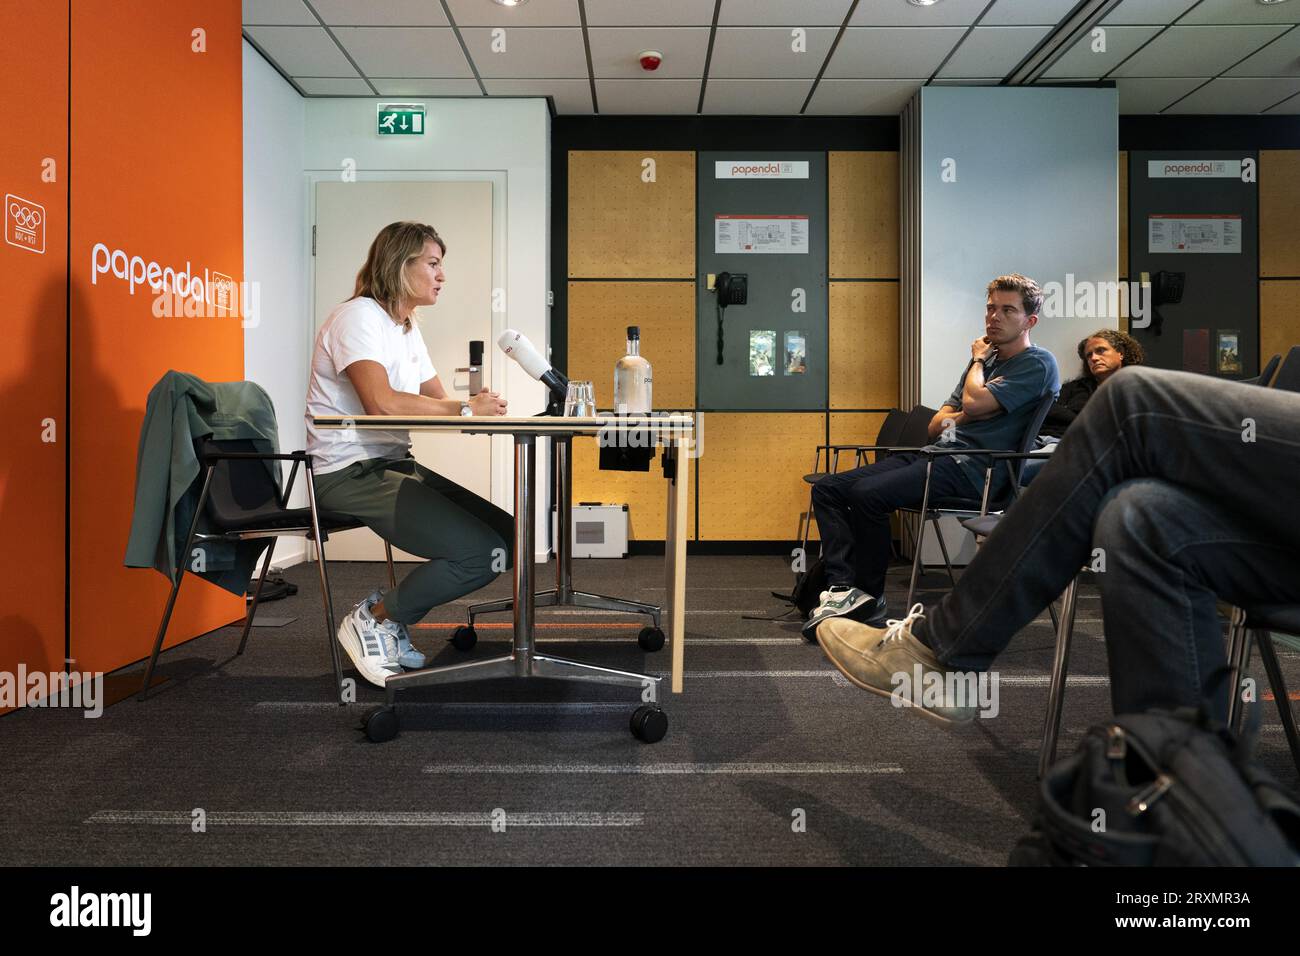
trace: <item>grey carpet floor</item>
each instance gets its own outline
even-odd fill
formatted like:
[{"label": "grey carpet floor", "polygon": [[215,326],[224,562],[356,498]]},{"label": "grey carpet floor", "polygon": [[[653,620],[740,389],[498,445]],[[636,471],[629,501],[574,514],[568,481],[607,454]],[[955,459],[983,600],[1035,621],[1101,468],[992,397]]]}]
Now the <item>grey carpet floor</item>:
[{"label": "grey carpet floor", "polygon": [[[791,575],[781,557],[693,557],[689,559],[685,694],[663,696],[671,727],[662,743],[642,745],[627,730],[637,691],[544,681],[500,681],[414,690],[401,699],[402,735],[385,745],[369,744],[357,728],[361,711],[382,701],[382,692],[361,682],[357,705],[330,704],[331,680],[315,566],[286,569],[299,594],[264,605],[261,614],[297,617],[289,626],[255,628],[245,655],[234,657],[239,628],[222,628],[166,652],[160,668],[169,679],[146,703],[127,698],[93,721],[66,710],[25,710],[0,719],[0,864],[131,865],[317,864],[499,865],[503,864],[1000,865],[1029,822],[1054,638],[1046,614],[1023,631],[999,661],[1001,713],[964,729],[945,730],[848,685],[790,621],[745,620],[782,611],[771,590],[788,590]],[[541,646],[565,656],[625,669],[666,674],[669,649],[647,655],[636,644],[635,618],[569,610],[539,611]],[[1069,753],[1087,726],[1109,714],[1109,692],[1098,596],[1087,587],[1081,593],[1061,749]],[[662,558],[639,557],[618,561],[575,561],[576,587],[654,602],[662,601]],[[506,628],[481,628],[478,648],[464,655],[445,642],[472,598],[435,610],[413,637],[440,664],[504,653],[510,635]],[[339,613],[383,580],[382,564],[335,563],[330,574]],[[1297,783],[1271,701],[1265,705],[1259,760],[1291,787]],[[905,568],[890,573],[890,606],[901,610],[906,586]],[[1290,686],[1300,688],[1298,656],[1282,652]],[[510,595],[505,576],[471,600]],[[553,565],[536,569],[544,588]]]}]

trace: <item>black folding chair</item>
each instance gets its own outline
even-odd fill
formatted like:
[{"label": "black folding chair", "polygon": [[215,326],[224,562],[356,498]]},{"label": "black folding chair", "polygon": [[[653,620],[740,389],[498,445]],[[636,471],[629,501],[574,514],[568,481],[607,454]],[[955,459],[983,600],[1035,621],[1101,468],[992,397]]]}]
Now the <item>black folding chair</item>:
[{"label": "black folding chair", "polygon": [[1242,384],[1253,384],[1267,387],[1270,383],[1271,379],[1279,364],[1281,358],[1280,354],[1274,354],[1266,364],[1264,368],[1258,376],[1252,378],[1240,380]]},{"label": "black folding chair", "polygon": [[1243,676],[1248,664],[1252,643],[1257,646],[1279,713],[1293,761],[1300,772],[1300,739],[1288,692],[1275,647],[1275,635],[1294,649],[1300,648],[1300,604],[1276,604],[1234,609],[1229,626],[1228,645],[1228,658],[1231,669],[1231,686],[1235,689],[1229,701],[1228,724],[1235,728],[1243,709]]},{"label": "black folding chair", "polygon": [[1273,382],[1271,387],[1278,389],[1295,392],[1300,392],[1300,345],[1292,347],[1288,353],[1286,359]]},{"label": "black folding chair", "polygon": [[[928,520],[934,527],[950,581],[955,586],[955,576],[939,522],[940,517],[949,516],[972,518],[1003,510],[1015,499],[1024,458],[1013,456],[1005,463],[1012,475],[1011,487],[997,501],[990,501],[989,497],[992,481],[992,467],[987,469],[983,493],[980,498],[954,497],[931,499],[930,490],[933,465],[938,457],[958,455],[984,455],[995,456],[1005,453],[1007,449],[929,447],[915,450],[927,458],[926,476],[922,502],[919,507],[900,507],[898,512],[915,516],[918,522],[911,575],[906,607],[912,607],[924,538],[925,524]],[[1042,425],[1055,399],[1055,395],[1048,393],[1042,397],[1030,418],[1020,444],[1019,452],[1022,456],[1033,448]]]},{"label": "black folding chair", "polygon": [[[803,480],[810,485],[809,505],[806,512],[800,515],[799,532],[801,553],[806,555],[811,525],[815,519],[811,486],[827,475],[838,472],[841,454],[851,451],[854,455],[854,468],[865,466],[868,453],[876,451],[876,461],[882,460],[892,445],[899,444],[904,427],[910,415],[896,408],[890,409],[880,427],[874,445],[848,444],[825,444],[816,446],[813,472],[803,475]],[[823,454],[826,459],[826,468],[821,465]]]},{"label": "black folding chair", "polygon": [[[269,539],[260,574],[246,614],[237,654],[243,653],[278,536],[302,536],[317,543],[317,562],[327,627],[326,636],[340,705],[344,700],[334,613],[323,545],[329,534],[364,526],[352,516],[317,511],[312,457],[302,450],[286,454],[258,452],[250,439],[216,441],[205,437],[196,441],[196,452],[202,467],[202,488],[173,583],[148,664],[139,699],[145,700],[195,542],[213,541],[233,542],[261,538]],[[299,464],[306,466],[308,508],[287,507]],[[276,486],[265,463],[272,460],[293,462],[283,493]],[[384,541],[390,586],[396,584],[391,545]],[[200,518],[207,516],[207,531],[199,532]]]}]

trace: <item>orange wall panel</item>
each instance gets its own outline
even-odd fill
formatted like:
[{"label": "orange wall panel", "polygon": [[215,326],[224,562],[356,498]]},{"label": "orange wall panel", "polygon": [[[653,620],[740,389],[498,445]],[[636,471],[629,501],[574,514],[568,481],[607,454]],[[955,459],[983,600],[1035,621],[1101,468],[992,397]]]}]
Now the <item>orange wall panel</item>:
[{"label": "orange wall panel", "polygon": [[[5,131],[0,137],[0,197],[5,197],[5,241],[0,247],[0,314],[3,318],[7,348],[0,352],[0,572],[4,587],[4,610],[0,614],[0,671],[15,673],[20,662],[30,671],[62,671],[65,653],[65,461],[68,445],[66,402],[67,121],[68,13],[66,4],[29,0],[6,0],[0,7],[0,59],[5,65],[0,91],[0,113]],[[53,442],[43,440],[44,420],[54,419]]]},{"label": "orange wall panel", "polygon": [[[131,520],[138,441],[148,391],[168,369],[187,371],[211,382],[243,379],[243,332],[238,316],[158,317],[151,288],[113,275],[113,252],[202,277],[211,271],[242,279],[242,84],[240,0],[116,0],[73,0],[71,19],[71,244],[70,248],[71,380],[71,646],[77,669],[108,671],[147,656],[165,603],[169,582],[155,571],[122,566]],[[169,630],[168,646],[242,618],[244,601],[197,578],[188,578]],[[195,51],[195,30],[204,30],[205,51]],[[107,273],[93,267],[110,259]]]}]

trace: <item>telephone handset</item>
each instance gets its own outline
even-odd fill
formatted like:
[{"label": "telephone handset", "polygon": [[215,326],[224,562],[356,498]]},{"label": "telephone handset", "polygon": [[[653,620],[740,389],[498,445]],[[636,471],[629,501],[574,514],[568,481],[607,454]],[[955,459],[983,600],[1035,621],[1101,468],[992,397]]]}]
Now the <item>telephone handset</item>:
[{"label": "telephone handset", "polygon": [[723,315],[726,307],[730,305],[747,305],[747,274],[734,274],[724,272],[717,274],[712,291],[716,295],[717,325],[717,349],[716,364],[723,365],[724,335]]}]

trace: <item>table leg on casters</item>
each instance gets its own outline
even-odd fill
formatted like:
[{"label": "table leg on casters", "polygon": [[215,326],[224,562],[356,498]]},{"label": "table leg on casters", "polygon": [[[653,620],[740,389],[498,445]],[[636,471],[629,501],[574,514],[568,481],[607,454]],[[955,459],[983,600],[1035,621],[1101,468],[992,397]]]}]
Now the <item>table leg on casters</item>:
[{"label": "table leg on casters", "polygon": [[[656,701],[659,678],[535,653],[534,639],[533,551],[534,547],[536,442],[533,434],[515,434],[515,488],[513,601],[514,615],[512,652],[508,655],[487,660],[407,673],[389,678],[385,684],[386,706],[370,710],[361,721],[367,736],[376,743],[393,738],[399,730],[395,709],[397,691],[408,688],[513,676],[519,678],[546,677],[651,689]],[[633,714],[631,728],[634,735],[647,743],[662,739],[667,729],[667,716],[654,704],[642,704]]]},{"label": "table leg on casters", "polygon": [[[663,643],[661,611],[659,606],[643,602],[574,590],[572,583],[572,544],[570,530],[572,511],[572,436],[557,436],[552,439],[553,459],[556,477],[557,533],[555,544],[556,560],[556,588],[534,594],[534,607],[574,607],[648,615],[652,620],[651,626],[641,633],[640,642],[645,650],[657,650]],[[513,608],[515,597],[470,605],[468,609],[468,626],[472,629],[477,616],[488,613],[507,611]],[[660,634],[646,634],[646,630]]]}]

